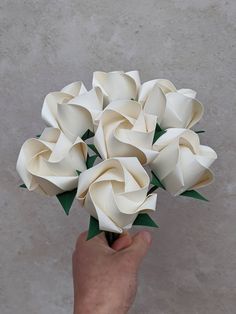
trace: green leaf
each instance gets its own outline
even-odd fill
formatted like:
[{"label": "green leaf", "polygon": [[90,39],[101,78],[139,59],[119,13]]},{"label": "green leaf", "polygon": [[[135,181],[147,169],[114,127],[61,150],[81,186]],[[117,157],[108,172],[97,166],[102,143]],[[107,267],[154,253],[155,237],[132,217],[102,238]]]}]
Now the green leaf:
[{"label": "green leaf", "polygon": [[94,134],[89,128],[83,135],[82,137],[81,137],[83,141],[88,140],[86,139],[90,138],[94,136]]},{"label": "green leaf", "polygon": [[153,187],[149,189],[148,193],[147,193],[148,195],[155,191],[156,189],[160,188],[165,189],[165,188],[157,177],[154,173],[155,172],[151,171],[152,175],[152,178],[150,184],[154,186]]},{"label": "green leaf", "polygon": [[154,137],[155,139],[155,135],[158,133],[163,131],[163,130],[157,122],[156,125],[154,133]]},{"label": "green leaf", "polygon": [[74,189],[74,190],[64,192],[56,195],[66,214],[67,215],[69,215],[69,212],[75,197],[77,190],[78,189]]},{"label": "green leaf", "polygon": [[158,138],[162,136],[162,135],[166,133],[166,130],[161,130],[158,124],[158,128],[156,127],[153,140],[153,145],[157,140]]},{"label": "green leaf", "polygon": [[196,131],[194,132],[198,134],[201,133],[205,133],[205,130],[198,130],[200,131]]},{"label": "green leaf", "polygon": [[78,177],[81,173],[81,171],[77,170],[76,170]]},{"label": "green leaf", "polygon": [[90,216],[90,220],[88,232],[87,239],[88,240],[92,239],[94,237],[102,232],[103,232],[103,231],[99,229],[99,223],[97,219],[96,219],[92,216]]},{"label": "green leaf", "polygon": [[41,135],[41,134],[39,134],[35,136],[37,137],[35,138],[39,138]]},{"label": "green leaf", "polygon": [[163,187],[163,186],[159,180],[156,176],[155,177],[153,173],[152,176],[152,178],[150,183],[156,187],[157,188],[161,187],[162,189]]},{"label": "green leaf", "polygon": [[156,123],[155,132],[155,133],[158,132],[163,131],[163,130],[158,123]]},{"label": "green leaf", "polygon": [[91,166],[92,168],[97,157],[97,155],[95,155],[89,156],[88,154],[86,162],[87,169],[91,168]]},{"label": "green leaf", "polygon": [[143,214],[139,214],[135,220],[133,224],[134,225],[141,225],[150,227],[154,227],[158,228],[159,227],[155,222],[148,214],[144,213]]},{"label": "green leaf", "polygon": [[94,144],[87,144],[87,145],[95,154],[101,158],[101,156],[98,151]]},{"label": "green leaf", "polygon": [[24,184],[19,185],[20,188],[26,188],[28,187]]},{"label": "green leaf", "polygon": [[161,127],[160,127],[158,123],[156,123],[156,125],[154,133],[153,143],[156,141],[159,136],[158,137],[158,133],[159,133],[163,131]]},{"label": "green leaf", "polygon": [[152,175],[151,184],[157,187],[158,188],[160,187],[165,190],[165,187],[164,186],[158,178],[153,171],[151,171]]},{"label": "green leaf", "polygon": [[194,190],[188,190],[184,192],[179,195],[193,198],[205,201],[210,201],[207,199],[198,192]]}]

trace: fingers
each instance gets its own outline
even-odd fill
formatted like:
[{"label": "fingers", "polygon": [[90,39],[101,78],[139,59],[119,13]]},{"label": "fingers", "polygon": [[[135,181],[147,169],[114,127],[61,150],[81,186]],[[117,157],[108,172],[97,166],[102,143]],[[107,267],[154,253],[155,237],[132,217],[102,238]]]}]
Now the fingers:
[{"label": "fingers", "polygon": [[151,244],[151,234],[147,231],[141,231],[134,236],[132,240],[132,243],[126,250],[127,253],[132,255],[132,258],[134,262],[134,264],[135,262],[138,266],[142,260],[146,255]]},{"label": "fingers", "polygon": [[96,236],[88,240],[87,239],[88,231],[83,231],[79,236],[76,243],[76,250],[94,250],[103,252],[114,252],[114,250],[108,246],[108,244],[104,232],[102,232]]},{"label": "fingers", "polygon": [[132,261],[134,265],[138,266],[142,260],[145,255],[146,255],[151,243],[151,234],[147,231],[142,231],[131,237],[128,232],[124,232],[113,244],[112,247],[109,247],[104,232],[103,232],[89,240],[87,240],[87,231],[83,231],[79,236],[77,240],[76,246],[76,250],[80,251],[82,255],[87,253],[85,252],[92,251],[97,253],[95,254],[109,254],[107,255],[113,254],[116,250],[116,252],[121,251]]},{"label": "fingers", "polygon": [[132,242],[132,238],[127,231],[124,231],[119,237],[112,245],[112,249],[116,251],[119,251],[126,248],[130,246]]}]

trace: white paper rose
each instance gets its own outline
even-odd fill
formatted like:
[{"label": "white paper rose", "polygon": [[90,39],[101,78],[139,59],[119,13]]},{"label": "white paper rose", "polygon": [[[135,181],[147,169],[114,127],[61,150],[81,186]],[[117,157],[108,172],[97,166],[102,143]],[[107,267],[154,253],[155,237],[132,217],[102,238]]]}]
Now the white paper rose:
[{"label": "white paper rose", "polygon": [[16,167],[19,174],[25,184],[30,191],[36,191],[48,195],[56,195],[76,188],[78,183],[78,176],[76,170],[83,171],[86,169],[87,146],[79,137],[72,143],[58,128],[46,128],[39,138],[32,138],[27,140],[23,145],[20,151]]},{"label": "white paper rose", "polygon": [[141,104],[135,101],[129,100],[122,100],[120,101],[115,101],[109,104],[102,113],[94,139],[94,143],[103,159],[107,159],[113,157],[137,157],[142,164],[148,164],[158,153],[152,150],[152,143],[156,125],[156,116],[143,112]]},{"label": "white paper rose", "polygon": [[102,230],[120,233],[125,229],[131,228],[134,221],[139,213],[154,211],[156,204],[156,194],[147,195],[149,183],[149,177],[145,170],[139,162],[137,158],[131,157],[129,158],[115,158],[106,160],[80,174],[77,193],[76,197],[88,211],[89,213],[99,221],[99,229]]},{"label": "white paper rose", "polygon": [[156,79],[143,83],[139,90],[138,100],[143,106],[145,112],[157,115],[157,121],[160,126],[164,129],[169,128],[190,128],[198,122],[201,118],[203,114],[203,105],[199,101],[195,99],[196,95],[196,92],[190,89],[183,89],[177,90],[176,88],[170,81],[162,79]]},{"label": "white paper rose", "polygon": [[65,87],[61,91],[49,93],[45,98],[42,110],[42,117],[47,124],[48,125],[56,128],[60,128],[70,140],[74,141],[79,135],[80,137],[89,129],[94,132],[94,121],[103,109],[103,95],[101,90],[97,87],[89,91],[87,91],[82,82],[75,82]]},{"label": "white paper rose", "polygon": [[128,100],[132,99],[135,100],[138,94],[138,90],[140,86],[140,79],[138,71],[122,72],[124,71],[116,71],[105,73],[107,72],[96,71],[93,75],[93,87],[100,87],[104,95],[104,104],[105,106],[109,103],[116,100]]},{"label": "white paper rose", "polygon": [[153,145],[153,149],[159,152],[157,158],[150,163],[150,166],[159,179],[168,191],[173,195],[178,195],[187,190],[200,188],[211,183],[213,179],[213,173],[208,169],[215,160],[217,156],[214,150],[207,146],[201,145],[197,134],[191,130],[171,128],[167,130],[167,132],[158,139]]}]

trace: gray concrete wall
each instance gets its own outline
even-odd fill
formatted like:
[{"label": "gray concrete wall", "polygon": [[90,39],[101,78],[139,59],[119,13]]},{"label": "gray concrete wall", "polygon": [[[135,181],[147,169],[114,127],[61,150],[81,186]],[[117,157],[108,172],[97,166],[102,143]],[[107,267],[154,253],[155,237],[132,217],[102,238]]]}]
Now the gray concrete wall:
[{"label": "gray concrete wall", "polygon": [[171,79],[179,88],[188,87],[198,90],[198,97],[205,105],[205,115],[198,127],[207,131],[202,137],[202,143],[212,146],[220,156],[213,168],[216,174],[216,182],[202,192],[212,201],[208,203],[181,198],[171,198],[161,191],[158,201],[159,212],[154,215],[162,228],[153,231],[154,242],[141,270],[138,295],[131,313],[150,314],[209,314],[236,313],[236,166],[236,135],[236,106],[235,99],[236,57],[235,38],[236,2],[232,0],[166,0],[124,1],[28,0],[1,0],[0,9],[1,60],[0,151],[1,156],[0,185],[1,189],[0,248],[0,314],[18,314],[67,314],[72,312],[71,253],[77,234],[87,226],[88,216],[75,205],[68,219],[54,199],[46,199],[34,193],[29,193],[18,188],[20,181],[15,170],[15,164],[18,152],[24,140],[41,132],[44,126],[40,118],[41,106],[45,95],[50,91],[57,90],[70,82],[82,79],[89,88],[93,70],[140,69],[143,81],[157,77]]}]

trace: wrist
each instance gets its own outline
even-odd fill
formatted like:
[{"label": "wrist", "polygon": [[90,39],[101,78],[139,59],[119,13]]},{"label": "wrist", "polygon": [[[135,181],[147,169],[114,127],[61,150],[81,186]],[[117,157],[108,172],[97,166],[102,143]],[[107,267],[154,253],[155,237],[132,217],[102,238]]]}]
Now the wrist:
[{"label": "wrist", "polygon": [[119,308],[115,308],[107,304],[99,304],[95,303],[87,304],[79,303],[81,304],[76,305],[74,310],[74,314],[95,314],[93,313],[100,314],[126,314],[128,310],[123,310]]},{"label": "wrist", "polygon": [[120,304],[109,298],[105,300],[92,300],[91,298],[87,298],[89,299],[78,300],[78,302],[75,302],[74,309],[74,314],[95,314],[93,313],[100,314],[111,314],[109,313],[116,314],[125,314],[129,311],[126,309]]}]

